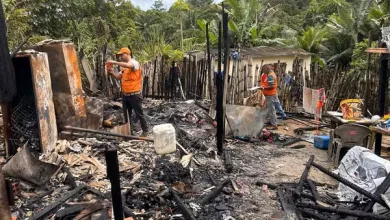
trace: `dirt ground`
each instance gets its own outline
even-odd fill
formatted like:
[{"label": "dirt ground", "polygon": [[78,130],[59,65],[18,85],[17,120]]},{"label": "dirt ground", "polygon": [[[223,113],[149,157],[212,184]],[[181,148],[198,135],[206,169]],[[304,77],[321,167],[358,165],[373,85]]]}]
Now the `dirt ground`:
[{"label": "dirt ground", "polygon": [[[272,214],[280,212],[280,204],[277,200],[275,191],[271,190],[264,190],[255,183],[260,180],[264,182],[276,184],[279,183],[297,183],[305,167],[306,162],[311,155],[315,155],[315,161],[329,169],[331,165],[327,160],[327,151],[314,148],[312,144],[304,142],[300,142],[294,145],[303,144],[307,147],[300,149],[293,149],[289,147],[280,147],[274,144],[258,145],[236,142],[229,144],[228,148],[232,150],[235,170],[233,175],[242,188],[241,192],[243,196],[237,200],[241,200],[233,203],[237,205],[231,213],[237,219],[257,219],[262,220],[271,219]],[[319,185],[324,185],[335,188],[337,186],[337,182],[317,170],[313,167],[310,172],[309,177]],[[291,131],[298,126],[290,121],[286,121],[286,126]],[[280,133],[290,133],[282,130],[282,127],[279,127]]]}]

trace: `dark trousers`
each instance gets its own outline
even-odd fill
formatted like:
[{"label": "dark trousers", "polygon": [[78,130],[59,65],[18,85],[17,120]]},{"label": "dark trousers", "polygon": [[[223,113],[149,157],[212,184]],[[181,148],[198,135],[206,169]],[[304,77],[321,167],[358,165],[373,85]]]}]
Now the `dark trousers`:
[{"label": "dark trousers", "polygon": [[136,116],[140,121],[141,127],[143,131],[144,132],[148,132],[148,128],[143,111],[142,106],[142,97],[140,93],[136,95],[127,96],[123,95],[122,98],[123,108],[125,120],[126,123],[128,123],[130,118],[130,125],[132,129],[133,127],[131,117],[132,109],[135,112]]}]

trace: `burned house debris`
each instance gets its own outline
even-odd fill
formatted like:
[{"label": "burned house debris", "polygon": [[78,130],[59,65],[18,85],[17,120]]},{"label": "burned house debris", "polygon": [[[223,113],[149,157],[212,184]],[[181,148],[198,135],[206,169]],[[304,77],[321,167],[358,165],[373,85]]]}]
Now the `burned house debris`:
[{"label": "burned house debris", "polygon": [[[229,74],[229,56],[222,57],[222,50],[229,55],[228,14],[223,10],[223,21],[219,26],[219,40],[218,57],[199,59],[190,54],[183,64],[183,69],[177,85],[172,81],[174,65],[167,69],[165,57],[142,66],[145,71],[142,83],[143,109],[147,122],[154,134],[143,138],[136,117],[130,116],[125,124],[122,101],[114,91],[119,85],[106,74],[107,69],[95,74],[89,66],[88,59],[79,55],[73,42],[58,40],[47,40],[18,52],[9,60],[9,50],[4,50],[5,37],[0,35],[0,60],[5,60],[0,78],[0,100],[1,104],[0,121],[0,219],[57,219],[95,220],[99,219],[134,220],[153,219],[220,219],[224,220],[247,219],[390,219],[390,162],[371,152],[375,137],[380,144],[383,135],[389,134],[389,127],[382,114],[378,120],[368,120],[359,114],[360,108],[355,106],[356,102],[345,100],[340,105],[342,112],[322,112],[326,97],[323,89],[310,89],[304,76],[297,77],[291,85],[280,79],[283,89],[282,98],[297,93],[286,117],[281,114],[277,122],[276,130],[266,129],[268,111],[263,100],[264,92],[255,85],[261,76],[261,69],[257,67],[255,76],[248,64],[248,80],[245,64],[243,80],[236,70]],[[283,75],[280,63],[273,66],[281,79]],[[219,67],[214,67],[212,60],[217,61]],[[380,145],[376,150],[387,152]],[[290,70],[303,69],[294,65]],[[97,69],[104,69],[102,61]],[[239,61],[232,65],[239,68]],[[301,105],[305,112],[299,111]]]}]

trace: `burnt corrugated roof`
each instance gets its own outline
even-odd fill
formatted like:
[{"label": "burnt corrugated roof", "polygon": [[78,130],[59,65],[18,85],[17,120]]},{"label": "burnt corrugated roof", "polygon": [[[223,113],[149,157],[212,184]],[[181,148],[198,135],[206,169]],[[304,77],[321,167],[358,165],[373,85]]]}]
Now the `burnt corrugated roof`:
[{"label": "burnt corrugated roof", "polygon": [[[299,48],[282,47],[278,46],[261,46],[263,47],[247,48],[241,48],[240,52],[242,57],[243,56],[250,56],[254,58],[270,57],[283,56],[294,56],[299,54],[300,55],[311,55],[311,53]],[[217,54],[218,50],[216,49],[212,49],[211,53],[215,55]],[[230,52],[233,52],[232,48]]]}]

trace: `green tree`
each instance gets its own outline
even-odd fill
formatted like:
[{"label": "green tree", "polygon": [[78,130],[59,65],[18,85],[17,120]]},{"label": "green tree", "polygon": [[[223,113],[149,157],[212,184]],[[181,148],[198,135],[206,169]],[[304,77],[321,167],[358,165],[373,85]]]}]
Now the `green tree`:
[{"label": "green tree", "polygon": [[183,34],[183,20],[184,12],[190,11],[189,10],[189,5],[183,0],[178,0],[172,5],[171,9],[172,11],[180,13],[179,14],[180,24],[181,42],[181,47],[182,51],[184,49],[183,42],[184,39]]},{"label": "green tree", "polygon": [[155,1],[152,6],[153,11],[154,10],[161,11],[165,10],[164,5],[162,1],[163,0],[155,0]]}]

